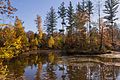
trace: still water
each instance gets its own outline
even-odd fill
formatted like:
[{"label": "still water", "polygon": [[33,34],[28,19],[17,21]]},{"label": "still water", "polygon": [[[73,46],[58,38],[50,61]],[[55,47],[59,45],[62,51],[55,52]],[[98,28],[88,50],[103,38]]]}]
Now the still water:
[{"label": "still water", "polygon": [[60,54],[52,52],[48,53],[50,54],[39,53],[37,54],[25,55],[19,56],[19,57],[8,60],[0,60],[0,80],[120,80],[120,59],[115,59],[105,58],[94,56],[61,56]]}]

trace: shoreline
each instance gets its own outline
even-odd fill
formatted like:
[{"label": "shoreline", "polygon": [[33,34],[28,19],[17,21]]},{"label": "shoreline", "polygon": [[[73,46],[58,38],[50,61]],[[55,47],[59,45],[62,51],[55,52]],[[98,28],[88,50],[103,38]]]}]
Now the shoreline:
[{"label": "shoreline", "polygon": [[94,52],[90,51],[92,52],[86,51],[81,51],[67,50],[52,50],[48,49],[50,50],[35,50],[27,52],[22,53],[22,55],[26,55],[39,54],[46,54],[53,53],[60,54],[62,56],[92,56],[90,57],[95,56],[102,57],[115,58],[120,58],[120,52],[118,51],[112,51],[100,52],[96,51],[98,52],[92,51]]}]

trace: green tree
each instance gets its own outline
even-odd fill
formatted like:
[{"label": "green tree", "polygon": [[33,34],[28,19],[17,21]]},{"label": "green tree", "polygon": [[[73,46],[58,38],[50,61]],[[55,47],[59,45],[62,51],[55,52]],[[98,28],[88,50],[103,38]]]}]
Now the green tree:
[{"label": "green tree", "polygon": [[88,20],[89,18],[88,13],[87,15],[87,11],[83,10],[83,5],[80,5],[80,3],[77,4],[76,12],[74,16],[75,21],[75,25],[77,30],[83,27],[84,27],[84,26]]},{"label": "green tree", "polygon": [[102,19],[101,21],[101,4],[100,0],[98,0],[97,4],[98,2],[97,8],[98,6],[98,11],[99,23],[99,29],[100,41],[99,40],[100,43],[99,50],[100,52],[103,48],[103,27],[101,23]]},{"label": "green tree", "polygon": [[93,14],[93,3],[89,0],[87,1],[87,5],[86,8],[88,13],[89,19],[89,32],[90,36],[89,34],[90,38],[90,47],[91,45],[91,35],[92,37],[91,30],[91,14]]},{"label": "green tree", "polygon": [[62,23],[62,30],[64,35],[64,30],[65,22],[66,12],[65,3],[63,2],[62,1],[61,6],[58,7],[59,11],[58,9],[58,14],[59,16],[62,20],[61,25]]},{"label": "green tree", "polygon": [[77,12],[81,12],[83,10],[80,4],[80,3],[79,1],[77,5],[76,8],[77,6],[76,10]]},{"label": "green tree", "polygon": [[67,28],[68,32],[68,36],[72,35],[74,27],[74,11],[71,0],[70,2],[67,10],[67,18],[68,24]]},{"label": "green tree", "polygon": [[118,21],[118,18],[116,18],[116,14],[118,11],[117,10],[119,6],[119,0],[106,0],[105,3],[105,9],[103,10],[105,14],[107,14],[104,18],[108,20],[108,24],[109,23],[111,24],[109,25],[112,33],[111,35],[112,45],[114,44],[114,35],[113,31],[114,23],[117,19]]},{"label": "green tree", "polygon": [[81,12],[82,12],[86,11],[85,1],[83,0],[82,1],[81,5],[79,1],[77,5],[76,11]]},{"label": "green tree", "polygon": [[91,50],[96,51],[98,50],[99,46],[98,47],[99,41],[98,42],[99,38],[98,29],[95,27],[94,26],[91,30],[91,35],[92,33],[91,40]]},{"label": "green tree", "polygon": [[49,12],[48,13],[45,21],[45,25],[47,28],[47,32],[49,36],[53,36],[53,34],[56,28],[57,22],[57,16],[55,11],[53,7],[51,7]]},{"label": "green tree", "polygon": [[82,48],[80,49],[87,47],[84,45],[88,45],[86,43],[86,27],[84,26],[88,20],[89,16],[88,18],[88,15],[86,11],[82,9],[83,5],[80,5],[80,3],[77,4],[76,12],[74,16],[75,25],[76,31],[76,41],[79,41],[77,43],[78,47]]}]

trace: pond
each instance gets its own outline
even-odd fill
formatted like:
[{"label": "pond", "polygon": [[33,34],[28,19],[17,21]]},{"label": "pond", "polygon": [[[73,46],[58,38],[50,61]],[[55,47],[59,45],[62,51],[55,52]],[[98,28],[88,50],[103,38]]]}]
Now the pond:
[{"label": "pond", "polygon": [[120,80],[120,59],[118,59],[112,58],[114,59],[109,58],[105,58],[94,56],[64,56],[57,53],[51,52],[48,54],[40,53],[36,54],[26,55],[22,55],[18,57],[8,60],[0,60],[0,80]]}]

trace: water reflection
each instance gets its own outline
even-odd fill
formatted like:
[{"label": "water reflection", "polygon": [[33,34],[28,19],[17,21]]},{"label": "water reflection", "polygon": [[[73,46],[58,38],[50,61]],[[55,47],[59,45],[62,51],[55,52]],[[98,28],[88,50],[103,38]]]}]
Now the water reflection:
[{"label": "water reflection", "polygon": [[20,56],[16,58],[14,58],[10,60],[0,60],[0,80],[120,80],[120,67],[119,63],[120,59],[101,58],[99,57],[75,56],[60,56],[60,55],[53,52],[48,53],[50,54],[38,54],[28,55]]}]

